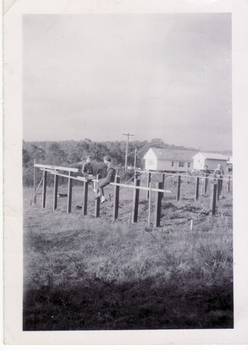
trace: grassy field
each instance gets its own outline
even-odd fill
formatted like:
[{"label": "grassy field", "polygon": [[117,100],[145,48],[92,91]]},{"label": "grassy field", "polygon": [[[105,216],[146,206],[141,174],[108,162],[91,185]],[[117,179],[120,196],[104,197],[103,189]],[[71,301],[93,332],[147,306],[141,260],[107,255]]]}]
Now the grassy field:
[{"label": "grassy field", "polygon": [[[130,225],[130,215],[132,204],[132,190],[121,189],[120,196],[119,219],[113,223],[113,199],[101,205],[100,218],[94,218],[94,197],[92,191],[89,192],[88,215],[84,216],[76,207],[82,200],[82,187],[73,186],[73,202],[72,213],[66,214],[66,198],[58,198],[58,210],[52,211],[52,188],[48,188],[46,209],[41,209],[41,195],[38,194],[36,206],[30,205],[32,189],[24,188],[24,273],[23,330],[106,330],[149,329],[180,329],[233,328],[233,274],[232,243],[233,239],[232,220],[232,194],[227,192],[225,184],[219,200],[215,217],[209,212],[211,199],[210,186],[206,195],[201,195],[198,201],[194,201],[194,179],[183,180],[181,201],[175,202],[176,182],[174,176],[166,179],[166,188],[173,192],[165,195],[162,204],[162,215],[160,228],[147,227],[147,216],[148,204],[145,191],[141,191],[140,198],[138,223]],[[113,186],[107,186],[106,196],[113,193]],[[59,188],[60,193],[67,193],[67,188]],[[191,231],[191,219],[194,225]],[[154,197],[152,201],[154,207]]]}]

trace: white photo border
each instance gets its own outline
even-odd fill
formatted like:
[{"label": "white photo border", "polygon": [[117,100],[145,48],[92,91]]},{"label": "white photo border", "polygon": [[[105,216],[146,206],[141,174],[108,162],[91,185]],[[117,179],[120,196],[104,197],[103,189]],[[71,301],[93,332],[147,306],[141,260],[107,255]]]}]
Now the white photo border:
[{"label": "white photo border", "polygon": [[[248,303],[247,299],[248,291],[248,240],[247,231],[248,187],[245,177],[247,173],[246,154],[248,147],[247,129],[248,123],[248,100],[247,96],[248,86],[248,47],[247,43],[248,31],[248,3],[244,0],[192,0],[142,1],[138,0],[100,1],[95,0],[79,1],[52,0],[48,2],[37,0],[21,0],[17,1],[9,0],[4,3],[4,137],[4,343],[11,345],[140,345],[202,345],[206,344],[243,345],[248,344]],[[22,269],[23,262],[22,243],[23,218],[22,213],[22,79],[22,14],[73,14],[162,13],[232,13],[232,44],[233,110],[233,150],[235,166],[234,173],[234,293],[235,297],[234,320],[234,329],[194,330],[153,330],[131,331],[42,331],[22,332],[22,284],[23,280]]]}]

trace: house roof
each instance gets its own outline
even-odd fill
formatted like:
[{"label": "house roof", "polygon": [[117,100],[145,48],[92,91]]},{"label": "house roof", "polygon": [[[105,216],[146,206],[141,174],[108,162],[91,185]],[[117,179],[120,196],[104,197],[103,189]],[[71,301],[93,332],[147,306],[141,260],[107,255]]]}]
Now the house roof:
[{"label": "house roof", "polygon": [[[181,150],[159,149],[161,148],[150,148],[147,153],[152,150],[158,160],[162,160],[179,161],[192,161],[192,157],[197,153],[195,151]],[[145,159],[147,154],[144,157]]]},{"label": "house roof", "polygon": [[195,156],[200,154],[206,159],[221,160],[228,160],[229,157],[221,154],[213,153],[201,152],[197,152],[199,153],[195,154]]}]

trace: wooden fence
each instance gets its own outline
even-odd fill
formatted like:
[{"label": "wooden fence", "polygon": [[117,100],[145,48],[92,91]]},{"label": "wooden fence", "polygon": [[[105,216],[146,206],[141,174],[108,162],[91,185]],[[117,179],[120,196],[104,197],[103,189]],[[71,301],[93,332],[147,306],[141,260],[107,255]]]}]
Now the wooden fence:
[{"label": "wooden fence", "polygon": [[[114,186],[113,216],[113,220],[118,219],[119,201],[119,194],[120,188],[129,188],[133,189],[133,203],[131,215],[131,222],[135,224],[138,220],[138,214],[140,190],[145,190],[149,206],[148,207],[148,227],[151,223],[151,202],[152,192],[155,192],[155,205],[153,225],[155,227],[160,226],[161,210],[161,205],[164,194],[172,192],[165,189],[164,183],[166,174],[156,173],[156,175],[159,174],[159,179],[156,183],[156,188],[152,187],[152,173],[149,172],[147,178],[147,186],[140,186],[140,180],[138,174],[135,175],[134,180],[134,185],[120,183],[120,177],[115,175],[115,181],[109,184]],[[72,201],[72,197],[73,181],[79,181],[84,182],[83,191],[83,199],[82,214],[87,216],[88,190],[88,182],[84,177],[74,176],[74,173],[78,173],[78,168],[71,168],[55,166],[51,166],[40,164],[34,164],[34,192],[33,203],[35,203],[36,195],[42,182],[42,208],[45,208],[46,204],[47,173],[54,174],[53,206],[53,210],[57,210],[58,186],[58,176],[68,178],[67,205],[67,213],[71,213]],[[232,180],[230,175],[228,178],[213,178],[212,191],[210,207],[213,215],[215,215],[216,207],[216,201],[219,201],[220,194],[223,186],[223,181],[227,181],[228,186],[227,189],[229,193],[231,190],[231,186]],[[195,189],[194,200],[197,201],[199,197],[199,186],[200,178],[203,178],[204,185],[203,186],[202,194],[206,194],[206,193],[210,178],[207,177],[195,176]],[[181,178],[188,175],[177,174],[173,174],[173,176],[177,176],[177,182],[176,201],[180,201]],[[36,185],[35,168],[40,168],[43,172],[42,178],[37,188],[35,188]],[[95,206],[94,217],[100,217],[100,198],[97,198],[95,202]],[[97,178],[92,181],[98,181],[101,177],[97,174]],[[67,172],[68,174],[59,173],[59,171]]]}]

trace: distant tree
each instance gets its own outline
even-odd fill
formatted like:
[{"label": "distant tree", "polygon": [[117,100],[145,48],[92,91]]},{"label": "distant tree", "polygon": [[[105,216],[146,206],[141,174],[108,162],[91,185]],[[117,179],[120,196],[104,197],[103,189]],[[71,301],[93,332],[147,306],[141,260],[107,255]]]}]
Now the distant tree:
[{"label": "distant tree", "polygon": [[44,161],[46,158],[46,153],[42,148],[37,146],[33,144],[31,144],[29,153],[30,159],[36,159],[37,163],[39,161]]},{"label": "distant tree", "polygon": [[55,165],[63,165],[63,164],[68,162],[67,158],[67,154],[61,149],[58,143],[54,142],[50,145],[49,145],[46,157],[46,161],[50,163],[48,164]]},{"label": "distant tree", "polygon": [[69,155],[68,156],[68,160],[70,164],[81,162],[82,159],[81,154],[76,153],[78,152],[74,152]]},{"label": "distant tree", "polygon": [[30,157],[28,153],[24,148],[22,151],[22,154],[23,166],[26,166],[30,160]]},{"label": "distant tree", "polygon": [[89,152],[89,144],[87,142],[83,141],[81,142],[79,142],[74,150],[73,155],[74,158],[77,162],[82,160]]},{"label": "distant tree", "polygon": [[120,142],[116,141],[114,142],[108,143],[108,153],[113,160],[114,160],[116,164],[124,164],[125,162],[125,152]]},{"label": "distant tree", "polygon": [[132,166],[134,165],[135,151],[135,146],[131,143],[129,144],[128,155],[127,164],[128,166]]},{"label": "distant tree", "polygon": [[108,154],[109,149],[104,144],[95,142],[91,142],[89,145],[89,149],[88,150],[93,159],[97,161],[102,161],[104,156],[107,154]]},{"label": "distant tree", "polygon": [[155,138],[153,139],[152,139],[150,143],[150,147],[163,148],[164,148],[165,145],[162,139],[160,138]]}]

